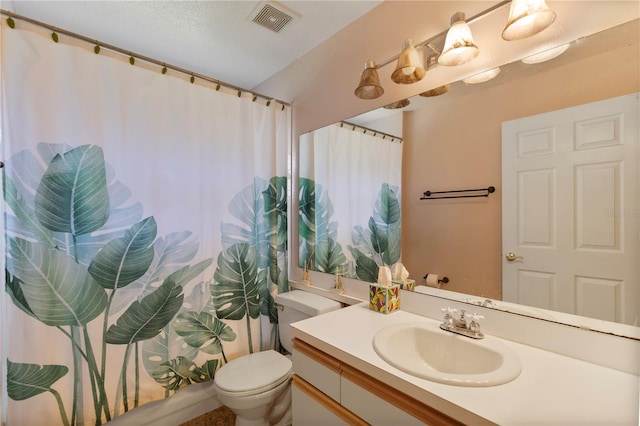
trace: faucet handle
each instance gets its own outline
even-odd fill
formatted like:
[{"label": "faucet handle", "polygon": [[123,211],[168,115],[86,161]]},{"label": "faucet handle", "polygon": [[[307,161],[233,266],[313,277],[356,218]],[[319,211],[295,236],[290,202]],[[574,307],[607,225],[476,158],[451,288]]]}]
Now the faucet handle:
[{"label": "faucet handle", "polygon": [[457,310],[457,309],[449,307],[446,307],[441,309],[441,311],[446,315],[451,316],[458,311]]},{"label": "faucet handle", "polygon": [[475,313],[471,315],[471,320],[468,326],[469,330],[477,334],[481,334],[480,331],[481,328],[479,322],[480,320],[484,319],[484,316],[476,313]]},{"label": "faucet handle", "polygon": [[476,313],[475,313],[471,315],[471,317],[472,321],[478,323],[479,321],[484,319],[484,316]]}]

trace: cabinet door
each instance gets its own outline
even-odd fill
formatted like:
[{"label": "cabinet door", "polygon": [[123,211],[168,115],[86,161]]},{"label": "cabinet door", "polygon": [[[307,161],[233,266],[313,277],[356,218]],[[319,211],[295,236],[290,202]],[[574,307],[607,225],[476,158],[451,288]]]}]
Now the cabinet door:
[{"label": "cabinet door", "polygon": [[438,410],[415,399],[408,395],[391,388],[384,383],[348,365],[343,365],[341,377],[341,404],[365,421],[373,425],[386,425],[403,426],[407,425],[454,426],[463,424]]},{"label": "cabinet door", "polygon": [[340,374],[341,370],[340,363],[333,358],[311,347],[303,342],[294,339],[293,364],[294,373],[334,400],[340,403]]},{"label": "cabinet door", "polygon": [[344,407],[355,413],[369,423],[373,425],[387,425],[402,426],[425,425],[422,421],[410,415],[381,398],[371,393],[350,381],[342,377],[342,397],[341,402]]},{"label": "cabinet door", "polygon": [[414,425],[447,426],[464,425],[440,411],[388,386],[376,379],[358,370],[298,339],[294,339],[294,354],[293,361],[294,369],[292,397],[293,401],[293,425],[298,426],[310,425],[327,426],[346,424],[353,425],[368,425],[395,426]]},{"label": "cabinet door", "polygon": [[293,425],[298,426],[331,426],[354,425],[368,425],[363,421],[352,413],[308,383],[294,374],[292,384],[292,417]]}]

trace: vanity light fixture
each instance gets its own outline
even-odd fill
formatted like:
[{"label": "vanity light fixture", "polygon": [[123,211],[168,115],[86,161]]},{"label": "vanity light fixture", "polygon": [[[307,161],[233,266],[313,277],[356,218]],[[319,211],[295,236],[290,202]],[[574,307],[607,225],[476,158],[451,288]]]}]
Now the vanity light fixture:
[{"label": "vanity light fixture", "polygon": [[356,96],[362,99],[374,99],[379,97],[385,92],[380,83],[374,60],[369,60],[365,65],[365,69],[362,74],[359,85],[354,92]]},{"label": "vanity light fixture", "polygon": [[[373,60],[368,61],[361,76],[359,85],[354,92],[356,96],[362,99],[374,99],[382,96],[384,90],[380,84],[376,70],[391,63],[395,62],[397,66],[390,77],[394,82],[400,84],[410,84],[423,80],[427,70],[437,65],[450,66],[460,65],[470,61],[479,55],[479,48],[475,45],[469,25],[478,19],[510,3],[511,7],[508,22],[502,33],[502,38],[507,41],[525,38],[541,32],[554,22],[556,15],[546,4],[544,0],[502,0],[466,20],[464,12],[456,12],[451,18],[451,24],[449,28],[423,41],[414,44],[411,38],[404,41],[402,53],[376,64]],[[427,58],[426,63],[421,57],[419,50],[426,47],[436,54]],[[494,78],[500,70],[492,71]],[[475,80],[475,76],[471,76],[470,80]]]},{"label": "vanity light fixture", "polygon": [[467,84],[477,84],[485,82],[490,80],[496,77],[500,72],[500,68],[496,67],[473,75],[464,79],[463,78],[463,82]]},{"label": "vanity light fixture", "polygon": [[426,72],[423,66],[424,61],[422,60],[411,39],[406,39],[403,44],[403,49],[398,58],[396,69],[395,69],[390,78],[396,83],[401,84],[411,84],[419,81],[424,77]]},{"label": "vanity light fixture", "polygon": [[548,27],[555,21],[556,15],[547,5],[545,0],[513,0],[511,4],[509,16],[507,24],[502,33],[502,38],[507,41],[517,40],[529,37],[539,33]]},{"label": "vanity light fixture", "polygon": [[442,52],[438,58],[438,64],[446,66],[455,66],[465,64],[478,56],[479,52],[479,48],[475,45],[470,28],[465,19],[465,13],[458,12],[451,17],[451,26],[447,33],[445,43]]},{"label": "vanity light fixture", "polygon": [[566,51],[569,47],[571,43],[567,43],[535,54],[529,56],[522,59],[521,58],[521,62],[528,64],[535,64],[547,61],[557,57]]}]

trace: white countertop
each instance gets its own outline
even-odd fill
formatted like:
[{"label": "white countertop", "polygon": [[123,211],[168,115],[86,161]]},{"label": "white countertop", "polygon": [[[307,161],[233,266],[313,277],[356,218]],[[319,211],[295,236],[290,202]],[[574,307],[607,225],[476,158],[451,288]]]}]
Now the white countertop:
[{"label": "white countertop", "polygon": [[638,425],[640,380],[638,376],[611,369],[503,339],[498,339],[516,352],[522,362],[522,372],[516,379],[503,385],[487,387],[465,387],[442,384],[414,377],[388,364],[377,355],[372,346],[372,340],[377,331],[388,325],[420,321],[439,327],[438,321],[400,310],[387,315],[369,311],[367,303],[362,303],[292,324],[294,336],[409,395],[443,412],[468,424],[496,423],[502,425]]}]

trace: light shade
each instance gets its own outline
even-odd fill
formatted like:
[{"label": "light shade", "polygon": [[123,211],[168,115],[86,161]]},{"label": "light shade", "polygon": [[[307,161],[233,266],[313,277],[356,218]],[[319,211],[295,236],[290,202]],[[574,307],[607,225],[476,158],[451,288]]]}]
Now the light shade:
[{"label": "light shade", "polygon": [[360,82],[354,93],[358,98],[365,99],[374,99],[379,97],[384,93],[384,89],[380,85],[378,74],[373,60],[369,60],[365,65],[365,69],[361,76]]},{"label": "light shade", "polygon": [[395,69],[390,78],[396,83],[403,84],[410,84],[420,81],[424,76],[426,72],[424,68],[423,63],[419,54],[413,45],[413,41],[410,39],[406,39],[403,45],[403,49],[398,58],[396,69]]},{"label": "light shade", "polygon": [[447,33],[443,50],[438,59],[438,63],[445,66],[451,66],[460,65],[468,62],[478,56],[479,52],[479,48],[475,45],[470,28],[466,22],[464,13],[458,12],[451,17],[451,26]]},{"label": "light shade", "polygon": [[402,100],[395,102],[392,103],[384,106],[385,109],[398,109],[403,108],[409,105],[411,100],[407,99],[402,99]]},{"label": "light shade", "polygon": [[432,97],[439,96],[448,92],[450,88],[450,84],[445,84],[445,85],[437,87],[433,89],[420,93],[420,96],[425,97]]},{"label": "light shade", "polygon": [[542,31],[548,27],[555,21],[556,15],[547,5],[545,0],[513,0],[511,4],[509,16],[507,24],[502,33],[502,39],[509,41],[518,40],[532,36]]},{"label": "light shade", "polygon": [[560,55],[566,51],[570,45],[570,43],[566,43],[568,44],[561,45],[529,56],[522,59],[521,62],[528,64],[535,64],[547,61],[552,59]]},{"label": "light shade", "polygon": [[500,67],[495,67],[497,68],[490,69],[463,79],[463,82],[467,84],[476,84],[485,82],[490,80],[496,77],[500,72]]}]

